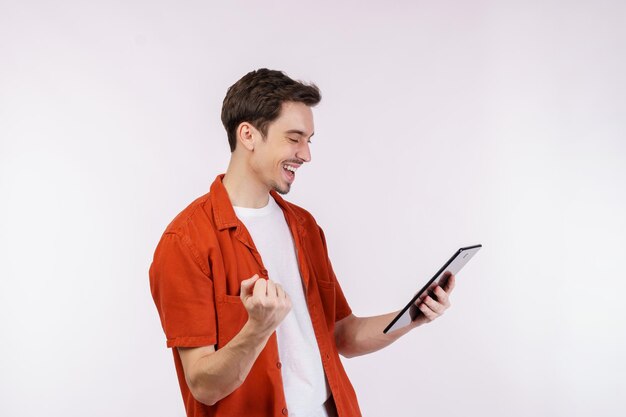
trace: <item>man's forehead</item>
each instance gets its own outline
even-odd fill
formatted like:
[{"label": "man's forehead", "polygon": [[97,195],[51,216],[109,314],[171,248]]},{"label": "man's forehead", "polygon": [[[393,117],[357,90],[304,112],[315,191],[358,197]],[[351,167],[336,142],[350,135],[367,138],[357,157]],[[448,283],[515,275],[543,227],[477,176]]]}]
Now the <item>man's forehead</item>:
[{"label": "man's forehead", "polygon": [[295,134],[309,137],[314,134],[314,126],[312,109],[303,103],[286,102],[282,104],[280,116],[272,124],[285,134]]}]

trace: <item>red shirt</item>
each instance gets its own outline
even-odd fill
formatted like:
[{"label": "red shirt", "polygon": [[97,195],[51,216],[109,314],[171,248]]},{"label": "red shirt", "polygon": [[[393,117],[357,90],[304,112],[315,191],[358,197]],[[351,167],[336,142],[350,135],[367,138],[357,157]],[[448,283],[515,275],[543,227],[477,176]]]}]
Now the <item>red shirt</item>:
[{"label": "red shirt", "polygon": [[[220,174],[211,186],[209,193],[197,199],[178,215],[166,229],[157,247],[150,270],[151,290],[167,340],[167,347],[195,347],[213,345],[219,350],[236,335],[247,321],[247,313],[239,297],[240,282],[256,274],[267,279],[268,273],[245,226],[236,216]],[[337,281],[327,254],[326,242],[322,231],[309,212],[283,199],[272,190],[271,195],[282,209],[293,237],[307,303],[326,376],[340,417],[361,417],[355,392],[340,361],[334,337],[334,323],[351,314],[351,310]],[[244,383],[232,393],[211,407],[195,400],[187,386],[181,361],[177,349],[172,349],[180,387],[188,416],[239,416],[254,417],[283,416],[288,414],[283,390],[277,341],[274,333],[252,367]]]}]

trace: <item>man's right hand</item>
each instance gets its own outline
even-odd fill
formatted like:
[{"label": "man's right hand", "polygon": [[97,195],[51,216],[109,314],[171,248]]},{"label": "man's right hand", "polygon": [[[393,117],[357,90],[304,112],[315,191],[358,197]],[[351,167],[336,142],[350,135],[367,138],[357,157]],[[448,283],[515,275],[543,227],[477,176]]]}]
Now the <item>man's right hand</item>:
[{"label": "man's right hand", "polygon": [[260,353],[271,335],[291,309],[291,301],[280,285],[269,280],[261,279],[257,274],[249,279],[242,281],[240,297],[248,314],[248,321],[242,330],[229,341],[225,346],[216,351],[215,345],[187,348],[178,347],[185,375],[186,381],[194,398],[207,405],[213,405],[231,393],[243,383]]},{"label": "man's right hand", "polygon": [[249,323],[256,331],[267,336],[271,334],[287,315],[291,309],[292,305],[289,297],[284,290],[281,285],[270,280],[261,278],[256,274],[250,278],[241,282],[241,286],[240,297],[249,315]]}]

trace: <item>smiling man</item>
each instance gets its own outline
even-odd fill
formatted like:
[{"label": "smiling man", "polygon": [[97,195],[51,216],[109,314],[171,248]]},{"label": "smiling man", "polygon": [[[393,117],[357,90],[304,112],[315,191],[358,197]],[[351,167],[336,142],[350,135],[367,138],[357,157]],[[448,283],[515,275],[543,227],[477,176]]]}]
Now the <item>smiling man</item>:
[{"label": "smiling man", "polygon": [[440,316],[449,306],[448,295],[454,286],[454,276],[417,306],[423,314],[407,327],[388,334],[381,332],[398,312],[372,317],[356,317],[352,313],[329,261],[324,234],[309,212],[286,201],[279,194],[288,194],[301,166],[311,161],[311,141],[314,131],[312,107],[319,103],[321,96],[317,86],[295,81],[279,71],[262,69],[248,73],[230,87],[223,102],[222,117],[232,153],[227,172],[214,180],[209,193],[196,200],[178,215],[166,229],[156,250],[150,270],[151,290],[167,340],[167,346],[172,348],[180,387],[188,416],[235,416],[260,417],[289,415],[298,417],[361,416],[356,396],[338,355],[350,357],[366,354],[385,347],[409,331]]}]

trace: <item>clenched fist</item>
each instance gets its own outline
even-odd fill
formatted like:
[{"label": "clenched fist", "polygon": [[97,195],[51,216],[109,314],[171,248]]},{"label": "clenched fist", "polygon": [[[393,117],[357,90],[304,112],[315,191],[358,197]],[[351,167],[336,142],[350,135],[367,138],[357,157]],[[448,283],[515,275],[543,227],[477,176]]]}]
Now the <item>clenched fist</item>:
[{"label": "clenched fist", "polygon": [[241,286],[240,297],[248,313],[250,324],[254,326],[255,330],[267,335],[271,334],[282,321],[290,311],[292,306],[290,298],[279,284],[267,279],[261,279],[256,273],[254,276],[241,282]]}]

